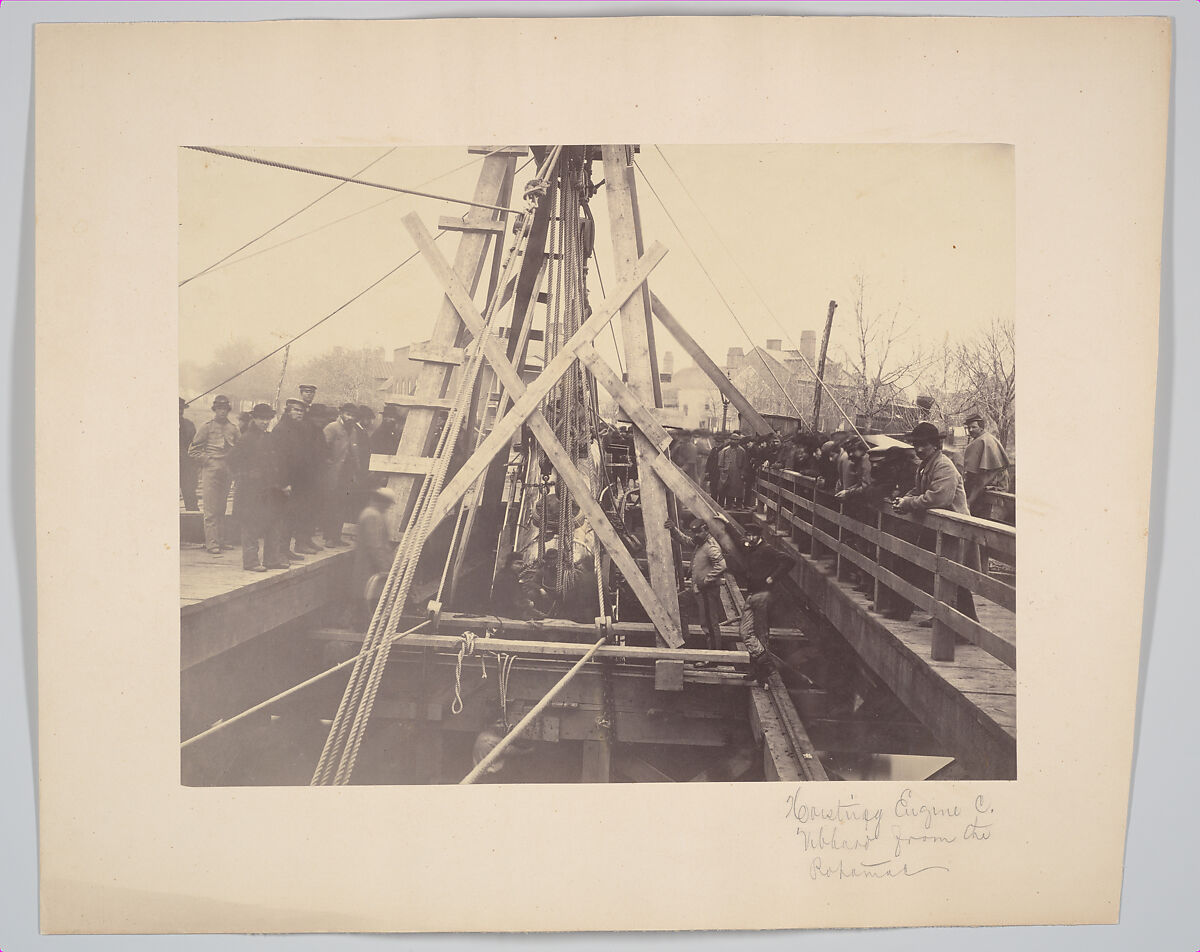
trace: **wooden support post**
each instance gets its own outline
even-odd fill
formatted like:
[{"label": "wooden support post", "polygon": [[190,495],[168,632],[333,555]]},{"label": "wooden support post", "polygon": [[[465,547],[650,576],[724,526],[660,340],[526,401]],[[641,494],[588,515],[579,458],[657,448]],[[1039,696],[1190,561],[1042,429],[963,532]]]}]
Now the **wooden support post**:
[{"label": "wooden support post", "polygon": [[[953,661],[955,656],[955,633],[949,626],[935,616],[932,621],[931,648],[931,658],[936,661]],[[935,599],[946,604],[956,604],[957,585],[940,572],[935,574],[934,595]],[[957,539],[937,529],[935,553],[938,560],[945,559],[956,560],[959,543]]]},{"label": "wooden support post", "polygon": [[823,380],[829,340],[835,311],[837,306],[836,301],[830,300],[825,327],[823,335],[819,359],[815,374],[812,428],[813,432],[820,432],[820,416],[823,391]]},{"label": "wooden support post", "polygon": [[581,780],[585,783],[609,783],[611,778],[611,748],[607,740],[583,740],[582,745],[582,763]]},{"label": "wooden support post", "polygon": [[653,313],[682,348],[706,374],[723,395],[740,411],[742,420],[760,435],[770,434],[773,429],[718,366],[691,336],[678,320],[655,295],[651,292],[651,305]]},{"label": "wooden support post", "polygon": [[[489,231],[462,232],[454,263],[454,272],[473,295],[486,261],[486,252],[493,233]],[[518,156],[503,153],[485,158],[473,197],[474,201],[495,205],[506,181],[510,181]],[[427,454],[436,410],[414,406],[409,412],[402,429],[397,455],[422,456]],[[416,474],[403,473],[389,475],[388,485],[398,498],[388,515],[392,540],[399,540],[421,480]],[[436,319],[429,343],[432,347],[453,348],[459,344],[463,326],[453,302],[445,298]],[[443,399],[446,395],[453,369],[451,365],[428,363],[418,372],[415,396],[424,399]],[[496,214],[490,209],[471,207],[466,216],[466,223],[485,223],[493,220]]]},{"label": "wooden support post", "polygon": [[[646,535],[646,550],[651,586],[664,597],[666,608],[676,628],[680,626],[680,612],[677,595],[678,585],[671,537],[665,526],[668,515],[666,490],[659,476],[642,463],[656,453],[641,432],[634,430],[634,446],[638,465],[642,512]],[[615,271],[619,280],[633,275],[642,252],[633,169],[627,146],[605,144],[602,148]],[[638,293],[626,300],[620,311],[629,388],[644,401],[657,409],[662,405],[650,310],[648,287],[641,281]]]}]

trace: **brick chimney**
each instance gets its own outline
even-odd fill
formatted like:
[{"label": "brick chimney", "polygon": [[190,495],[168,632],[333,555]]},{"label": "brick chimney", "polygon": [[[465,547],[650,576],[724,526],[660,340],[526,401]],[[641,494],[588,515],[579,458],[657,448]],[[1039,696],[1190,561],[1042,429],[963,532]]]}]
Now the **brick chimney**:
[{"label": "brick chimney", "polygon": [[781,351],[782,339],[768,339],[766,343],[766,348],[771,351]]},{"label": "brick chimney", "polygon": [[731,371],[737,369],[744,359],[744,352],[742,347],[729,347],[727,357],[726,369]]},{"label": "brick chimney", "polygon": [[663,354],[659,363],[659,372],[660,382],[667,383],[671,382],[673,374],[673,352],[666,350]]},{"label": "brick chimney", "polygon": [[816,363],[816,332],[812,330],[805,330],[801,332],[800,343],[800,351],[802,356],[815,371]]}]

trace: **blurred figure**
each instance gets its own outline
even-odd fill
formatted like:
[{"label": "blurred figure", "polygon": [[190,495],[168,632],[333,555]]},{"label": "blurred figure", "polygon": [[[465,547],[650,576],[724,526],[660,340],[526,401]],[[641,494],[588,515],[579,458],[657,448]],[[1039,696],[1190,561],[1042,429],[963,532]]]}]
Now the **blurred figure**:
[{"label": "blurred figure", "polygon": [[367,630],[394,560],[395,548],[389,537],[387,514],[396,501],[395,493],[385,488],[376,488],[369,492],[366,505],[358,516],[355,536],[351,599],[354,606],[354,622],[357,630]]},{"label": "blurred figure", "polygon": [[189,448],[195,436],[196,430],[195,424],[183,415],[188,403],[183,398],[179,398],[179,469],[180,489],[186,511],[198,511],[197,482],[197,468],[194,461],[189,454]]},{"label": "blurred figure", "polygon": [[204,516],[203,518],[206,548],[210,554],[220,555],[223,550],[233,549],[233,545],[224,540],[225,519],[232,479],[228,463],[229,453],[241,438],[241,431],[229,419],[231,404],[229,398],[219,394],[212,402],[213,418],[198,427],[188,450],[190,459],[202,461],[200,480]]},{"label": "blurred figure", "polygon": [[698,452],[694,435],[691,431],[682,431],[673,439],[670,451],[672,461],[693,480],[699,484],[702,477],[701,471],[699,467]]},{"label": "blurred figure", "polygon": [[325,548],[344,547],[349,544],[342,539],[342,532],[357,477],[358,457],[355,445],[356,433],[356,406],[347,402],[340,407],[338,417],[324,427],[323,432],[327,450],[323,477],[324,499],[325,506],[321,529]]}]

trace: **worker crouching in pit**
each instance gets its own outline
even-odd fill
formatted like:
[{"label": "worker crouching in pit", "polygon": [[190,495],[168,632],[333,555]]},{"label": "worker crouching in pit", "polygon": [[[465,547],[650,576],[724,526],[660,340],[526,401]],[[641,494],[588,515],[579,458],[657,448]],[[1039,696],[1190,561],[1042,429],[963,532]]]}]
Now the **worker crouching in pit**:
[{"label": "worker crouching in pit", "polygon": [[748,592],[739,627],[739,637],[746,646],[752,661],[751,676],[763,684],[770,670],[767,654],[770,647],[770,613],[774,593],[780,581],[794,566],[793,558],[764,542],[761,529],[755,522],[745,527],[745,537],[742,544],[743,581]]},{"label": "worker crouching in pit", "polygon": [[506,556],[495,576],[492,589],[491,608],[493,613],[502,617],[521,620],[538,619],[546,617],[544,613],[537,608],[527,591],[525,577],[526,567],[519,553],[513,552]]}]

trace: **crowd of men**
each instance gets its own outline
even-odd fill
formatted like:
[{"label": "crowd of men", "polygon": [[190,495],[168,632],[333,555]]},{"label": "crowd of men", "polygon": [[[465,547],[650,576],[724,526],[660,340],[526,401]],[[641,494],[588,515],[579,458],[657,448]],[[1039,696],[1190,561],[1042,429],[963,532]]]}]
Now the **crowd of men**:
[{"label": "crowd of men", "polygon": [[[219,394],[212,402],[213,418],[197,427],[184,417],[185,401],[180,399],[180,490],[186,509],[194,511],[202,506],[206,549],[215,557],[235,547],[224,525],[231,486],[244,570],[255,572],[283,569],[325,548],[342,548],[345,521],[359,524],[354,580],[359,597],[357,624],[364,624],[393,555],[385,517],[396,498],[369,469],[370,455],[397,452],[404,409],[388,403],[379,419],[370,408],[347,403],[335,408],[315,402],[316,386],[299,387],[299,399],[288,399],[278,422],[273,407],[260,402],[233,423],[229,398]],[[765,468],[782,468],[815,478],[819,487],[843,502],[845,513],[871,522],[871,510],[887,507],[898,513],[943,509],[990,519],[1003,519],[1005,505],[987,490],[1008,491],[1010,460],[980,414],[972,414],[965,420],[970,440],[961,455],[944,449],[945,434],[930,421],[919,422],[903,441],[875,452],[859,434],[847,432],[749,436],[740,432],[677,431],[670,452],[672,459],[726,509],[752,508],[758,474]],[[764,541],[758,526],[750,521],[737,554],[725,550],[703,521],[695,520],[685,533],[668,523],[680,543],[692,547],[688,585],[707,647],[720,648],[719,625],[726,620],[719,589],[731,570],[748,592],[739,632],[761,672],[769,651],[770,611],[777,580],[790,571],[792,558]],[[493,610],[507,617],[542,617],[552,601],[548,580],[514,553],[504,560],[495,581]],[[908,561],[897,561],[889,567],[911,584],[931,592],[932,577]],[[879,609],[892,618],[907,619],[914,607],[897,594],[885,591]],[[970,590],[959,587],[956,608],[970,618],[977,618]],[[929,533],[915,525],[909,542],[930,549]],[[964,565],[978,569],[980,556],[973,545],[964,554]],[[874,585],[871,576],[860,574],[850,580],[866,590]]]},{"label": "crowd of men", "polygon": [[[705,430],[676,431],[670,451],[671,459],[726,509],[753,509],[755,485],[762,469],[782,468],[816,478],[820,489],[845,496],[860,496],[874,504],[888,495],[904,494],[916,478],[915,448],[895,446],[878,454],[873,465],[870,445],[858,433],[843,431],[828,433],[801,431],[782,437],[777,434],[749,436],[737,431],[713,434]],[[961,453],[945,445],[947,434],[932,423],[920,429],[922,434],[937,433],[938,452],[962,475],[969,513],[978,517],[1004,521],[1004,503],[986,491],[1009,492],[1011,461],[997,438],[987,431],[987,420],[975,412],[965,419],[969,442]],[[887,482],[872,493],[872,467],[882,461],[890,462]],[[911,445],[918,430],[902,437]]]},{"label": "crowd of men", "polygon": [[402,408],[389,403],[380,422],[372,409],[347,402],[336,408],[315,402],[317,387],[306,384],[299,387],[299,398],[287,399],[279,420],[273,407],[261,402],[231,421],[231,401],[223,394],[213,398],[211,419],[197,427],[184,417],[186,402],[180,398],[180,488],[185,507],[193,512],[202,507],[206,551],[215,557],[236,547],[225,522],[231,486],[244,570],[256,572],[285,568],[325,549],[348,546],[342,535],[345,521],[357,522],[383,484],[368,473],[371,452],[395,453]]}]

